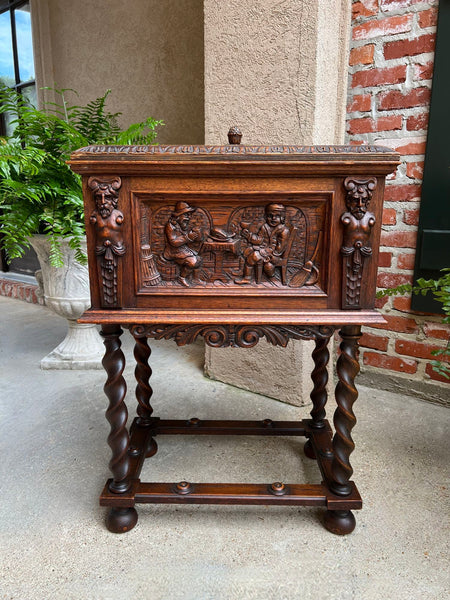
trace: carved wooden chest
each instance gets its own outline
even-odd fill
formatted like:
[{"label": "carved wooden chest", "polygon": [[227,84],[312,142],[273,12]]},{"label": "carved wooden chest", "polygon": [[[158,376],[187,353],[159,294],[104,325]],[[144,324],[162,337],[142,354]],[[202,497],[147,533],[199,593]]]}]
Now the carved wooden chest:
[{"label": "carved wooden chest", "polygon": [[[137,520],[134,502],[219,502],[320,504],[327,507],[326,527],[338,533],[348,533],[353,527],[351,508],[360,508],[360,498],[352,482],[349,455],[353,447],[350,432],[354,422],[351,406],[357,395],[353,380],[358,371],[357,346],[361,324],[384,322],[374,307],[379,242],[385,177],[398,166],[397,154],[385,148],[328,146],[314,147],[280,146],[257,147],[232,144],[225,146],[90,146],[72,154],[71,167],[83,176],[92,304],[80,321],[102,323],[107,350],[104,363],[109,376],[105,389],[111,403],[106,415],[111,423],[112,477],[102,496],[102,504],[112,506],[107,525],[113,531],[129,530]],[[321,489],[310,490],[312,486],[292,485],[279,487],[221,489],[225,484],[163,484],[144,484],[138,479],[143,460],[153,452],[155,435],[168,432],[189,433],[193,425],[182,419],[177,426],[151,416],[147,338],[173,338],[179,345],[191,342],[200,335],[212,346],[254,346],[262,336],[272,343],[285,346],[290,338],[316,340],[312,419],[292,424],[271,422],[270,431],[263,423],[227,421],[195,423],[196,432],[222,434],[252,433],[258,435],[306,435],[306,452],[317,459],[325,479]],[[126,428],[125,395],[121,375],[125,361],[119,345],[120,326],[128,327],[136,340],[138,415],[130,433]],[[335,437],[325,419],[327,343],[336,326],[341,326],[341,357],[338,362],[337,417]]]}]

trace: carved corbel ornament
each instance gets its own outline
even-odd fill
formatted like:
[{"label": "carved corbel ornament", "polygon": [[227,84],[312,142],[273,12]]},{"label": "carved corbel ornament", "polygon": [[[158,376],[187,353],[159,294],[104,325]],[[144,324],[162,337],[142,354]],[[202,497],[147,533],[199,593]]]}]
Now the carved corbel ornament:
[{"label": "carved corbel ornament", "polygon": [[343,264],[342,295],[342,308],[354,309],[360,307],[360,297],[364,265],[366,259],[372,255],[371,239],[371,231],[376,222],[374,214],[368,210],[377,181],[374,177],[362,179],[347,177],[344,181],[344,187],[346,191],[346,203],[347,211],[342,214],[340,219],[344,228],[343,241],[341,252]]},{"label": "carved corbel ornament", "polygon": [[126,251],[123,241],[123,226],[124,216],[118,208],[119,192],[122,182],[119,176],[107,178],[89,177],[88,186],[93,192],[96,207],[90,217],[90,222],[95,228],[96,234],[95,238],[96,242],[95,253],[100,258],[101,282],[103,297],[103,304],[109,307],[118,306],[118,258],[124,255]]},{"label": "carved corbel ornament", "polygon": [[204,338],[206,344],[214,348],[233,347],[251,348],[255,346],[263,336],[268,342],[274,345],[286,346],[290,339],[323,339],[327,340],[333,335],[335,328],[331,326],[302,326],[264,325],[260,326],[252,325],[221,325],[217,324],[207,325],[198,324],[194,325],[130,325],[130,331],[135,338],[146,337],[158,339],[174,339],[179,346],[192,343],[200,336]]}]

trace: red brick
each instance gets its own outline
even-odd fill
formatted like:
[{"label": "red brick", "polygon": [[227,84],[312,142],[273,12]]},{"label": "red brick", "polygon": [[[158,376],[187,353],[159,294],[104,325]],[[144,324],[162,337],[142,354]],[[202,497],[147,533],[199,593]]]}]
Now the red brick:
[{"label": "red brick", "polygon": [[362,336],[359,343],[361,347],[369,348],[382,351],[386,351],[387,350],[389,338],[387,337],[382,337],[365,332]]},{"label": "red brick", "polygon": [[[374,140],[375,144],[389,147],[399,152],[400,154],[409,156],[410,155],[424,154],[426,145],[426,137],[422,135],[419,135],[415,137],[393,138],[388,138],[382,135],[381,135]],[[417,158],[416,160],[422,160],[422,158]]]},{"label": "red brick", "polygon": [[371,64],[373,63],[375,44],[369,44],[364,46],[353,48],[350,53],[349,64],[352,66],[359,64]]},{"label": "red brick", "polygon": [[388,297],[382,297],[380,298],[376,298],[375,303],[375,307],[378,309],[382,309],[387,303],[389,299]]},{"label": "red brick", "polygon": [[398,372],[403,372],[411,374],[417,372],[417,362],[409,359],[403,359],[373,352],[364,352],[363,361],[364,364],[380,368],[397,371]]},{"label": "red brick", "polygon": [[434,52],[436,35],[434,34],[429,34],[410,40],[402,40],[387,42],[384,45],[383,53],[386,60],[399,58],[403,58],[407,56],[412,56],[427,53]]},{"label": "red brick", "polygon": [[384,12],[388,12],[402,8],[410,7],[411,0],[380,0],[380,9]]},{"label": "red brick", "polygon": [[384,117],[374,121],[372,118],[366,117],[348,120],[348,132],[351,134],[356,134],[367,133],[377,131],[397,130],[402,128],[402,115],[393,115],[395,116]]},{"label": "red brick", "polygon": [[387,232],[383,231],[381,235],[381,245],[385,247],[412,248],[416,248],[416,243],[417,233],[414,231],[391,231]]},{"label": "red brick", "polygon": [[[431,379],[437,381],[445,383],[450,384],[450,379],[443,376],[438,373],[434,370],[432,365],[429,362],[426,366],[425,371],[429,376]],[[440,357],[436,357],[437,360]]]},{"label": "red brick", "polygon": [[419,219],[419,209],[414,209],[412,210],[408,210],[404,211],[403,216],[403,222],[408,225],[414,225],[414,226],[418,225]]},{"label": "red brick", "polygon": [[422,161],[418,162],[411,162],[406,164],[406,174],[408,178],[422,179],[423,177],[423,171],[424,163],[425,162]]},{"label": "red brick", "polygon": [[413,253],[408,253],[410,254],[403,253],[405,254],[400,254],[397,259],[397,266],[399,269],[406,270],[412,270],[414,269],[415,259],[415,254]]},{"label": "red brick", "polygon": [[386,186],[385,191],[385,201],[390,201],[392,202],[397,201],[402,202],[409,201],[416,198],[420,198],[421,192],[421,184],[406,184],[404,185],[390,185]]},{"label": "red brick", "polygon": [[411,29],[413,15],[411,14],[383,18],[369,21],[353,27],[352,36],[354,40],[367,39],[388,35],[409,32]]},{"label": "red brick", "polygon": [[416,311],[411,310],[411,296],[401,296],[393,298],[393,307],[397,310],[401,312],[413,313],[415,315],[429,315],[433,313],[427,313]]},{"label": "red brick", "polygon": [[387,268],[391,267],[392,259],[392,253],[390,252],[379,252],[378,259],[378,267],[382,267]]},{"label": "red brick", "polygon": [[386,273],[382,272],[378,273],[377,280],[377,288],[391,288],[396,287],[403,284],[412,283],[412,276],[398,273]]},{"label": "red brick", "polygon": [[[434,350],[441,349],[441,347],[436,345],[419,342],[415,341],[403,340],[396,340],[395,345],[395,350],[400,354],[410,356],[417,358],[430,359],[435,359],[437,358],[430,353]],[[450,359],[446,359],[446,363],[450,361]]]},{"label": "red brick", "polygon": [[418,19],[420,27],[423,28],[435,26],[437,25],[437,8],[434,7],[427,10],[421,11],[419,14]]},{"label": "red brick", "polygon": [[402,312],[413,312],[411,309],[411,297],[409,296],[399,296],[401,297],[397,297],[393,298],[393,305],[396,310],[398,310]]},{"label": "red brick", "polygon": [[352,87],[369,87],[389,84],[404,83],[406,79],[406,64],[384,69],[377,69],[373,68],[359,71],[353,74],[352,81]]},{"label": "red brick", "polygon": [[450,325],[446,326],[445,324],[425,323],[423,328],[426,335],[433,338],[445,340],[449,340],[450,336]]},{"label": "red brick", "polygon": [[382,92],[378,94],[378,106],[379,110],[387,110],[409,108],[419,106],[425,106],[429,104],[431,92],[429,88],[425,87],[418,87],[420,88],[415,88],[405,94],[398,90],[388,91]]},{"label": "red brick", "polygon": [[429,112],[425,112],[418,115],[414,115],[407,118],[406,126],[408,130],[413,130],[411,131],[426,129],[428,125]]},{"label": "red brick", "polygon": [[[16,282],[12,282],[0,279],[0,296],[4,296],[16,298],[30,303],[38,303],[36,292],[37,286],[31,285],[27,285],[22,283]],[[42,305],[42,300],[38,302]]]},{"label": "red brick", "polygon": [[414,80],[421,80],[432,79],[434,64],[432,60],[424,65],[418,63],[414,65]]},{"label": "red brick", "polygon": [[392,116],[382,117],[376,120],[376,131],[382,131],[397,130],[402,128],[402,115],[394,115]]},{"label": "red brick", "polygon": [[405,155],[412,155],[425,154],[426,142],[425,140],[421,142],[412,142],[401,145],[396,146],[395,148],[400,154]]},{"label": "red brick", "polygon": [[375,131],[375,121],[371,118],[367,117],[365,118],[361,118],[348,120],[347,129],[350,134],[355,134],[366,133]]},{"label": "red brick", "polygon": [[383,208],[382,224],[385,225],[395,225],[396,223],[396,210],[391,208],[385,208],[384,210]]},{"label": "red brick", "polygon": [[347,108],[347,112],[354,112],[356,111],[361,112],[365,112],[371,109],[371,94],[363,94],[354,96],[352,101]]},{"label": "red brick", "polygon": [[378,0],[361,0],[352,5],[352,18],[356,19],[359,17],[363,17],[376,15],[378,11]]},{"label": "red brick", "polygon": [[[418,326],[414,319],[400,316],[383,314],[383,316],[386,320],[386,324],[382,325],[381,324],[373,325],[372,327],[389,331],[393,331],[401,333],[415,333],[419,331]],[[398,297],[393,300],[404,299],[404,297]]]},{"label": "red brick", "polygon": [[[383,314],[383,318],[386,320],[386,324],[381,324],[371,325],[371,327],[382,330],[387,331],[393,331],[399,333],[419,333],[419,327],[414,319],[396,315],[387,314]],[[397,299],[402,298],[398,297]]]}]

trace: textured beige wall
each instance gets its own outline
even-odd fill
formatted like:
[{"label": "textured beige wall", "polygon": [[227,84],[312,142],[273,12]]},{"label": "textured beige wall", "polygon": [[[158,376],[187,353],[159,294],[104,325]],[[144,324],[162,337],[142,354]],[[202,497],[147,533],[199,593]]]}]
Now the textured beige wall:
[{"label": "textured beige wall", "polygon": [[87,0],[32,0],[32,12],[37,68],[37,86],[53,86],[73,88],[79,92],[80,103],[88,102],[112,88],[108,109],[114,112],[123,112],[123,125],[152,116],[165,121],[166,126],[160,129],[159,139],[160,143],[204,143],[203,40],[203,0]]},{"label": "textured beige wall", "polygon": [[225,142],[229,124],[239,124],[244,134],[243,143],[305,143],[338,143],[343,141],[345,118],[345,101],[347,84],[348,44],[350,32],[350,2],[346,0],[260,0],[256,3],[252,0],[205,0],[205,137],[207,143]]},{"label": "textured beige wall", "polygon": [[[205,143],[226,143],[226,134],[230,125],[238,125],[243,133],[243,144],[267,143],[314,144],[342,143],[344,138],[351,3],[346,0],[258,0],[204,0],[205,18]],[[312,365],[311,354],[314,342],[290,342],[287,348],[274,347],[262,340],[254,349],[206,349],[205,371],[212,378],[298,405],[304,404],[312,387],[310,376]]]}]

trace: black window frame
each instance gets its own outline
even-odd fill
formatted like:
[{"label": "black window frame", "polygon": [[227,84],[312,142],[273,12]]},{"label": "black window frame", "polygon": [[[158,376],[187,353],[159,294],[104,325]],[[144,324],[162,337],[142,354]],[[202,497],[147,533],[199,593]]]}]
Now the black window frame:
[{"label": "black window frame", "polygon": [[[450,161],[449,157],[450,121],[448,114],[450,95],[450,80],[448,76],[448,65],[450,53],[450,0],[439,3],[433,78],[423,176],[414,274],[414,278],[437,279],[442,275],[440,269],[450,267]],[[411,306],[414,311],[438,314],[443,314],[442,305],[435,300],[432,294],[422,295],[412,295]]]},{"label": "black window frame", "polygon": [[[9,12],[10,20],[12,47],[15,84],[10,87],[20,93],[27,88],[34,87],[36,90],[36,81],[35,77],[24,82],[20,81],[19,59],[17,41],[15,10],[23,6],[28,4],[31,11],[31,4],[30,0],[3,0],[0,4],[0,14]],[[6,135],[6,128],[4,115],[0,114],[0,135],[2,136]]]},{"label": "black window frame", "polygon": [[[19,9],[23,6],[28,5],[31,12],[31,4],[30,0],[2,0],[0,3],[0,15],[9,11],[14,71],[14,85],[10,87],[20,93],[29,88],[34,87],[36,92],[36,78],[30,79],[24,82],[20,82],[19,55],[18,50],[16,29],[15,10]],[[1,239],[0,242],[0,271],[7,272],[12,271],[25,274],[33,274],[34,271],[39,268],[39,264],[36,255],[31,249],[26,252],[25,259],[16,259],[10,264],[8,264],[4,250],[1,246]],[[0,136],[7,135],[5,115],[0,114]]]}]

